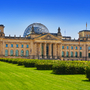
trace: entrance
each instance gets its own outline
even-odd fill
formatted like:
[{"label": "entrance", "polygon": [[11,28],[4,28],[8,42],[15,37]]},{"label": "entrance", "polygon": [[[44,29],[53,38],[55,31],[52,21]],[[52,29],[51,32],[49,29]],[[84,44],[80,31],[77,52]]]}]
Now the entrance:
[{"label": "entrance", "polygon": [[88,53],[88,57],[90,58],[90,53]]}]

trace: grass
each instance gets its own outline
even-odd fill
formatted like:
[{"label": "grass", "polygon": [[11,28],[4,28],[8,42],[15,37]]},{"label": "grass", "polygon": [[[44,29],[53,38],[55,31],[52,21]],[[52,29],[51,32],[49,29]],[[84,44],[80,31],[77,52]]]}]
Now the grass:
[{"label": "grass", "polygon": [[86,77],[86,75],[59,75],[52,74],[52,70],[36,70],[36,68],[26,68],[23,66],[17,66],[17,64],[13,64],[4,62],[0,62],[0,90],[90,90],[90,83]]}]

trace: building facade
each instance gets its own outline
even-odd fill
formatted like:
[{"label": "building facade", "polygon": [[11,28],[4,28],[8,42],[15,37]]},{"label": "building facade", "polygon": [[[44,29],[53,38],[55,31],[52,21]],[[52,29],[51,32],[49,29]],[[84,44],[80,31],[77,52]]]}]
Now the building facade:
[{"label": "building facade", "polygon": [[10,36],[5,36],[4,31],[4,25],[0,25],[0,57],[4,57],[17,58],[22,58],[41,59],[52,59],[69,60],[90,60],[90,30],[83,30],[79,31],[79,39],[70,39],[72,38],[68,36],[62,36],[60,28],[58,28],[57,33],[49,33],[49,29],[48,31],[47,27],[40,23],[34,23],[30,25],[29,25],[24,32],[24,33],[23,37],[15,37],[17,36],[12,37],[9,35]]}]

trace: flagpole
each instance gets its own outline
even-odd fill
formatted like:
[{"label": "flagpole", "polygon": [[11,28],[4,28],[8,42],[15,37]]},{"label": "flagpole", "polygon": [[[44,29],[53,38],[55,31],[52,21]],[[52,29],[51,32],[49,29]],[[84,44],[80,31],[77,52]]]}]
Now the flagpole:
[{"label": "flagpole", "polygon": [[86,23],[86,31],[87,29],[87,21]]}]

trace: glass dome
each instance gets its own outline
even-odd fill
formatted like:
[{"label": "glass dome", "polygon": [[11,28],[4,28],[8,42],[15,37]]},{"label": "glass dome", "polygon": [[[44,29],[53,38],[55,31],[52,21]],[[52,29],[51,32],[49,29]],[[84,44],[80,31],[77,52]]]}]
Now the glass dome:
[{"label": "glass dome", "polygon": [[49,31],[46,26],[40,23],[34,23],[30,25],[25,29],[23,36],[24,37],[30,34],[32,29],[32,25],[34,28],[34,32],[38,34],[47,33],[49,33]]}]

